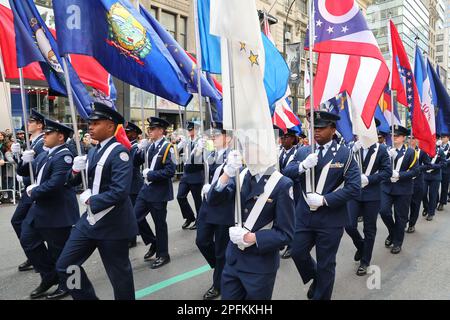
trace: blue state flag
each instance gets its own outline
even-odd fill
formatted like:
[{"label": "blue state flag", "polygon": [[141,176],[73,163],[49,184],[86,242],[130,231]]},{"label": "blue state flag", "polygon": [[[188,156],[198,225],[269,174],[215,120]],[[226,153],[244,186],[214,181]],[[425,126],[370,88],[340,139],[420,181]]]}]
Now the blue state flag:
[{"label": "blue state flag", "polygon": [[[210,100],[211,114],[213,122],[223,122],[223,108],[222,97],[221,95],[219,99],[215,98],[211,98]],[[207,79],[209,84],[213,87],[215,87],[214,81],[211,75],[212,74],[207,73],[206,76]]]},{"label": "blue state flag", "polygon": [[72,53],[93,56],[109,73],[125,82],[185,107],[193,97],[187,90],[187,85],[181,72],[169,52],[148,21],[126,0],[59,0],[53,2],[58,42],[61,54]]},{"label": "blue state flag", "polygon": [[346,143],[347,144],[354,140],[353,129],[348,104],[347,97],[346,93],[341,93],[336,97],[329,100],[326,104],[328,104],[329,111],[339,115],[341,119],[337,121],[336,126],[337,131],[341,134]]},{"label": "blue state flag", "polygon": [[198,10],[199,32],[202,55],[202,69],[210,73],[217,74],[221,74],[221,53],[220,38],[216,36],[210,34],[210,0],[193,0],[198,2]]},{"label": "blue state flag", "polygon": [[[149,22],[169,52],[184,76],[189,92],[194,93],[198,93],[198,88],[197,65],[191,59],[185,51],[176,41],[168,31],[141,5],[140,8],[140,12],[145,19]],[[206,78],[202,74],[201,79],[201,90],[202,96],[209,97],[215,99],[221,99],[221,96],[214,87],[209,84]]]},{"label": "blue state flag", "polygon": [[[17,64],[20,68],[36,61],[40,63],[41,68],[51,90],[62,95],[67,96],[63,66],[58,50],[56,41],[37,10],[35,5],[32,0],[15,1],[10,0],[10,4],[14,17],[14,23],[16,38]],[[91,111],[91,99],[88,92],[76,73],[69,61],[67,62],[74,102],[81,117],[86,118]]]},{"label": "blue state flag", "polygon": [[438,74],[434,69],[431,64],[429,60],[427,62],[427,70],[429,75],[432,91],[433,89],[433,103],[438,109],[436,121],[436,133],[439,134],[446,133],[450,133],[449,127],[450,125],[450,97],[448,93],[446,88],[442,82]]},{"label": "blue state flag", "polygon": [[380,121],[380,125],[377,128],[378,131],[383,133],[386,134],[390,133],[390,127],[389,123],[385,117],[382,111],[380,106],[378,105],[375,111],[375,118]]}]

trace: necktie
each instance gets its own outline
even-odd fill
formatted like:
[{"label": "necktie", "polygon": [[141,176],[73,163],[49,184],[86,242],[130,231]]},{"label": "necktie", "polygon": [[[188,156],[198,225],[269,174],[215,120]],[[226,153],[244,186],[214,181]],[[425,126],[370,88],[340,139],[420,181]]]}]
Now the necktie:
[{"label": "necktie", "polygon": [[323,157],[323,155],[324,145],[323,147],[322,145],[318,147],[319,152],[318,154],[318,158],[320,161]]}]

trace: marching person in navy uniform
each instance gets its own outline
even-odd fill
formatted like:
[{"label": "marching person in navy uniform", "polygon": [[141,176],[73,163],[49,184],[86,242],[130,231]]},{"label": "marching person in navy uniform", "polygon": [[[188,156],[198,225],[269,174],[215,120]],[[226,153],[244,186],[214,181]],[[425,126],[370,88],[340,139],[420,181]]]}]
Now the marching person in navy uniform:
[{"label": "marching person in navy uniform", "polygon": [[[291,129],[287,129],[286,133],[280,129],[279,134],[281,142],[281,148],[279,158],[279,169],[281,173],[286,167],[294,158],[297,151],[297,142],[298,144],[297,136],[295,131]],[[295,204],[296,204],[301,194],[300,179],[297,179],[293,181],[294,183],[293,189],[294,195],[294,200]],[[289,244],[284,251],[281,256],[282,259],[287,259],[291,257],[291,248]]]},{"label": "marching person in navy uniform", "polygon": [[[151,265],[152,270],[158,268],[170,262],[170,257],[168,249],[168,229],[166,220],[167,214],[167,202],[173,200],[173,191],[172,178],[174,177],[176,169],[176,164],[173,151],[173,147],[165,138],[165,133],[169,124],[166,120],[154,117],[148,118],[149,126],[149,136],[152,141],[151,145],[145,140],[141,141],[138,147],[140,149],[136,155],[135,160],[135,165],[140,165],[144,163],[147,156],[148,167],[143,170],[142,175],[145,181],[138,195],[134,209],[135,216],[138,222],[139,232],[145,244],[150,246],[148,251],[144,257],[144,261],[149,261],[156,254],[156,258]],[[156,237],[146,219],[149,211],[155,224]]]},{"label": "marching person in navy uniform", "polygon": [[[127,122],[125,129],[127,137],[131,144],[130,157],[133,161],[133,175],[129,197],[134,208],[136,201],[136,199],[144,183],[144,181],[141,172],[141,165],[136,163],[134,160],[138,151],[139,151],[138,146],[138,142],[137,140],[138,136],[142,134],[142,130],[138,126],[131,122]],[[134,247],[137,245],[136,241],[136,237],[132,238],[134,239],[130,239],[129,248]]]},{"label": "marching person in navy uniform", "polygon": [[[72,227],[79,219],[79,210],[75,190],[66,184],[67,172],[72,168],[73,156],[65,143],[74,130],[70,128],[51,120],[45,119],[45,128],[44,145],[49,150],[40,154],[33,162],[34,172],[36,179],[35,183],[27,187],[26,192],[33,202],[22,225],[21,244],[35,269],[41,276],[41,284],[29,295],[33,299],[46,295],[47,290],[59,282],[55,266],[56,262],[62,251],[71,231]],[[60,282],[56,291],[47,295],[48,299],[62,298],[68,294],[67,288],[64,282]],[[29,176],[29,165],[24,165],[18,168],[18,173],[24,176]],[[42,243],[46,242],[47,246]]]},{"label": "marching person in navy uniform", "polygon": [[[241,211],[243,225],[229,228],[230,239],[226,251],[226,262],[222,275],[221,292],[223,300],[266,300],[271,299],[277,272],[280,262],[279,248],[289,244],[292,239],[294,228],[294,213],[293,184],[290,179],[282,175],[274,167],[270,167],[263,174],[257,173],[253,175],[250,170],[245,169],[240,173],[241,189]],[[228,156],[227,163],[224,167],[224,172],[217,182],[213,184],[207,198],[208,205],[215,207],[222,205],[234,204],[236,189],[235,178],[236,172],[242,167],[242,157],[238,151],[231,151]]]},{"label": "marching person in navy uniform", "polygon": [[[440,147],[440,141],[438,139],[436,149],[436,155],[430,160],[429,156],[424,153],[423,151],[419,150],[419,152],[425,154],[428,160],[428,165],[425,167],[424,178],[423,212],[422,215],[427,216],[426,220],[429,221],[433,220],[438,201],[439,193],[439,187],[442,177],[442,169],[446,167],[445,155],[443,150]],[[414,231],[415,220],[417,221],[420,202],[417,206],[417,212],[413,217],[412,212],[410,218],[408,231],[406,232],[411,233],[411,225]]]},{"label": "marching person in navy uniform", "polygon": [[[417,161],[417,155],[415,151],[404,144],[406,136],[410,133],[408,129],[399,125],[394,125],[394,146],[389,151],[389,153],[393,169],[392,176],[388,181],[382,183],[381,192],[381,205],[380,214],[382,219],[388,230],[389,234],[385,241],[386,249],[392,246],[391,253],[396,254],[400,253],[403,243],[405,230],[408,218],[408,214],[414,187],[413,182],[413,178],[417,176],[419,172],[419,167]],[[392,215],[392,205],[394,208],[394,218]]]},{"label": "marching person in navy uniform", "polygon": [[57,262],[56,267],[61,280],[66,281],[75,271],[80,277],[80,286],[73,285],[68,287],[71,296],[75,299],[89,300],[98,299],[92,284],[82,266],[97,248],[113,288],[115,299],[126,300],[135,300],[133,276],[129,255],[128,241],[137,234],[137,225],[129,195],[133,166],[128,150],[116,140],[115,133],[118,125],[124,123],[123,117],[109,106],[96,102],[92,112],[89,117],[89,132],[93,138],[99,141],[98,147],[90,149],[87,156],[79,156],[75,157],[72,170],[68,172],[68,183],[75,186],[82,183],[81,171],[86,171],[88,188],[80,196],[80,202],[87,207],[87,211],[83,214],[73,229],[60,257]]},{"label": "marching person in navy uniform", "polygon": [[229,240],[228,229],[234,225],[234,202],[223,203],[217,206],[210,205],[206,199],[208,193],[212,185],[216,183],[218,179],[224,172],[224,167],[227,163],[227,158],[230,151],[230,145],[232,138],[231,134],[224,130],[222,123],[216,122],[214,127],[211,131],[211,138],[214,144],[215,150],[209,154],[207,161],[209,169],[209,183],[204,186],[202,190],[203,200],[197,220],[197,231],[196,244],[202,254],[210,266],[214,269],[213,280],[213,284],[206,292],[203,296],[203,300],[209,300],[217,298],[221,292],[221,283],[222,273],[225,263],[225,253]]},{"label": "marching person in navy uniform", "polygon": [[[367,274],[367,269],[370,264],[377,230],[377,220],[380,209],[380,189],[382,181],[386,181],[392,176],[392,170],[389,157],[386,146],[379,143],[374,144],[366,149],[358,139],[353,146],[355,160],[359,158],[362,165],[361,172],[361,190],[359,195],[347,203],[350,222],[345,228],[347,233],[351,238],[357,250],[354,257],[354,261],[360,261],[360,265],[357,270],[356,274],[360,276]],[[358,217],[363,216],[363,230],[364,236],[363,238],[358,230]]]},{"label": "marching person in navy uniform", "polygon": [[450,144],[449,140],[450,134],[448,133],[441,133],[441,142],[442,140],[441,148],[444,152],[446,164],[442,166],[442,176],[440,193],[439,204],[437,211],[443,211],[443,207],[447,204],[448,195],[448,191],[450,176]]},{"label": "marching person in navy uniform", "polygon": [[183,175],[180,181],[177,195],[177,199],[185,222],[182,226],[182,229],[196,230],[195,215],[188,201],[187,197],[190,191],[194,200],[196,212],[198,215],[202,201],[201,192],[204,182],[204,170],[202,148],[204,146],[199,146],[198,143],[204,140],[196,138],[196,132],[198,128],[194,122],[188,122],[187,129],[189,133],[189,137],[187,140],[183,135],[177,147],[178,150],[184,149],[183,151],[185,162]]},{"label": "marching person in navy uniform", "polygon": [[[302,147],[297,153],[294,159],[284,170],[283,174],[295,180],[299,175],[301,179],[302,195],[296,208],[296,229],[291,254],[302,279],[305,284],[312,280],[307,295],[308,299],[320,300],[331,299],[335,276],[336,256],[343,233],[344,227],[348,225],[348,213],[346,204],[350,200],[358,197],[360,190],[360,172],[350,149],[338,143],[332,139],[336,129],[336,123],[340,118],[337,114],[317,110],[314,114],[314,138],[317,143],[316,153],[311,153],[311,147]],[[315,182],[315,193],[311,186],[312,177],[311,170],[314,170]],[[317,262],[312,258],[310,251],[315,245]]]},{"label": "marching person in navy uniform", "polygon": [[[32,109],[27,125],[30,136],[30,144],[31,152],[25,151],[32,159],[40,154],[44,152],[44,137],[45,117],[41,114],[33,109]],[[11,219],[11,223],[18,238],[20,240],[22,224],[33,201],[27,196],[26,189],[31,183],[30,178],[17,175],[18,182],[23,182],[24,188],[18,205]],[[19,161],[18,157],[21,152],[21,147],[19,143],[15,143],[11,146],[11,150],[15,156],[15,159],[20,167],[24,162]],[[18,271],[26,271],[34,268],[28,258],[27,260],[18,266]]]}]

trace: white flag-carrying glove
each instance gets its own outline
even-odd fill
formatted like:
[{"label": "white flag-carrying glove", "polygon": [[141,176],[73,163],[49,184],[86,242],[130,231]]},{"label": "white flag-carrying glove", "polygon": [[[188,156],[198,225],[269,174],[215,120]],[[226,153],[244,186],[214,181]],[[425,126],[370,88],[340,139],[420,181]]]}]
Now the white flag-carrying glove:
[{"label": "white flag-carrying glove", "polygon": [[253,245],[253,244],[246,243],[244,240],[244,236],[249,232],[248,230],[241,227],[231,227],[230,226],[229,231],[230,240],[235,244],[242,250]]},{"label": "white flag-carrying glove", "polygon": [[78,173],[86,169],[87,156],[85,155],[83,156],[76,156],[73,161],[72,170],[73,172]]},{"label": "white flag-carrying glove", "polygon": [[83,205],[87,205],[88,200],[89,200],[92,195],[92,193],[91,189],[87,189],[82,193],[80,195],[80,200]]},{"label": "white flag-carrying glove", "polygon": [[209,192],[211,188],[211,184],[205,184],[203,187],[201,192],[202,196],[203,198],[203,196],[207,197],[207,195]]},{"label": "white flag-carrying glove", "polygon": [[14,153],[20,153],[21,151],[21,145],[18,143],[13,143],[11,146],[11,152]]},{"label": "white flag-carrying glove", "polygon": [[147,168],[143,170],[142,175],[144,179],[146,179],[148,174],[151,170],[148,168]]},{"label": "white flag-carrying glove", "polygon": [[390,178],[392,183],[396,183],[399,179],[399,174],[398,170],[393,170],[392,177]]},{"label": "white flag-carrying glove", "polygon": [[34,150],[25,150],[22,156],[22,161],[24,164],[32,162],[34,158],[35,154]]},{"label": "white flag-carrying glove", "polygon": [[23,183],[23,177],[19,175],[16,175],[16,179],[18,183]]},{"label": "white flag-carrying glove", "polygon": [[26,188],[27,195],[30,197],[31,197],[32,190],[39,185],[36,184],[32,184]]},{"label": "white flag-carrying glove", "polygon": [[441,140],[437,140],[436,143],[436,145],[440,147],[442,145],[442,141]]},{"label": "white flag-carrying glove", "polygon": [[318,154],[314,153],[313,153],[309,155],[300,163],[300,171],[305,171],[309,169],[313,168],[317,165],[318,161]]},{"label": "white flag-carrying glove", "polygon": [[395,148],[391,148],[388,153],[389,153],[389,156],[393,159],[395,159],[396,158],[398,153],[396,149]]},{"label": "white flag-carrying glove", "polygon": [[316,193],[309,193],[311,194],[307,194],[306,201],[309,206],[311,211],[316,211],[319,207],[323,206],[324,197],[323,196]]},{"label": "white flag-carrying glove", "polygon": [[362,188],[366,187],[369,183],[368,177],[364,174],[361,174],[361,186]]},{"label": "white flag-carrying glove", "polygon": [[184,148],[187,142],[186,137],[182,135],[183,136],[178,137],[180,138],[180,141],[178,143],[177,148],[180,149]]},{"label": "white flag-carrying glove", "polygon": [[142,139],[138,144],[138,149],[140,150],[144,150],[148,147],[149,143],[148,139]]},{"label": "white flag-carrying glove", "polygon": [[359,151],[362,147],[362,142],[359,140],[357,140],[354,144],[352,148],[353,152],[355,153]]},{"label": "white flag-carrying glove", "polygon": [[236,173],[236,171],[240,169],[242,166],[242,156],[239,151],[235,150],[234,150],[229,153],[229,154],[227,158],[227,163],[224,167],[224,172],[230,177],[235,177]]}]

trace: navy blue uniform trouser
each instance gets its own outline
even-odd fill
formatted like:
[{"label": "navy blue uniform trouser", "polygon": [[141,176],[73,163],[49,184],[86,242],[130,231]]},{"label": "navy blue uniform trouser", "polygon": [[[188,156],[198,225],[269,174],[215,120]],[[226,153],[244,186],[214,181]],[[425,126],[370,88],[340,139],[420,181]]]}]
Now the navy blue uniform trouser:
[{"label": "navy blue uniform trouser", "polygon": [[416,223],[419,216],[420,209],[421,203],[424,197],[425,191],[426,189],[424,180],[418,181],[420,180],[415,179],[414,182],[414,189],[410,205],[409,222],[409,226],[415,226]]},{"label": "navy blue uniform trouser", "polygon": [[[332,295],[335,278],[336,256],[342,236],[344,231],[344,227],[329,227],[317,228],[307,227],[300,224],[296,226],[296,230],[292,246],[291,255],[299,272],[304,284],[308,283],[311,280],[315,279],[316,283],[316,287],[313,296],[313,300],[330,300]],[[315,245],[316,251],[317,263],[312,257],[310,252]]]},{"label": "navy blue uniform trouser", "polygon": [[199,213],[202,201],[201,192],[203,184],[191,184],[184,182],[180,182],[178,191],[177,198],[183,218],[191,221],[195,221],[195,216],[193,211],[188,201],[187,197],[189,192],[191,192],[194,202],[197,215]]},{"label": "navy blue uniform trouser", "polygon": [[221,292],[221,280],[222,274],[225,264],[225,253],[229,240],[229,227],[230,226],[206,223],[203,219],[197,219],[197,231],[196,244],[203,256],[214,271],[213,276],[213,287]]},{"label": "navy blue uniform trouser", "polygon": [[439,203],[443,205],[447,204],[448,195],[448,191],[450,175],[446,173],[442,173],[441,188],[440,192],[440,196]]},{"label": "navy blue uniform trouser", "polygon": [[[362,252],[361,263],[362,265],[369,266],[371,261],[374,244],[377,230],[377,219],[380,208],[380,201],[360,201],[352,200],[348,202],[348,208],[350,223],[345,229],[347,233],[351,238],[356,248]],[[363,229],[364,239],[358,230],[358,217],[363,215]]]},{"label": "navy blue uniform trouser", "polygon": [[22,224],[25,219],[28,212],[31,207],[32,203],[31,199],[30,199],[26,193],[27,192],[23,192],[21,198],[11,219],[11,223],[16,234],[18,238],[20,240]]},{"label": "navy blue uniform trouser", "polygon": [[222,300],[271,300],[274,286],[276,277],[276,272],[266,274],[252,273],[240,271],[226,262],[222,275],[222,281],[221,285],[222,289],[221,293],[222,297]]},{"label": "navy blue uniform trouser", "polygon": [[[134,210],[137,221],[138,222],[139,232],[145,244],[156,244],[156,257],[169,257],[168,246],[168,229],[166,220],[167,214],[167,202],[148,202],[142,197],[138,195]],[[146,219],[149,211],[155,224],[156,237],[151,228]]]},{"label": "navy blue uniform trouser", "polygon": [[423,206],[426,211],[430,216],[434,216],[435,215],[435,211],[438,203],[439,193],[439,186],[441,181],[437,180],[425,180],[425,190],[423,198]]},{"label": "navy blue uniform trouser", "polygon": [[[405,229],[408,218],[408,214],[412,195],[391,195],[381,191],[381,205],[380,214],[382,219],[388,230],[390,236],[392,240],[394,246],[402,246],[404,238]],[[392,206],[394,206],[394,216],[393,218],[392,211]]]},{"label": "navy blue uniform trouser", "polygon": [[[61,280],[68,284],[68,288],[73,299],[78,300],[94,300],[98,299],[94,289],[82,265],[92,254],[97,248],[104,266],[113,288],[115,300],[135,300],[135,295],[132,268],[129,258],[128,239],[112,240],[105,240],[91,239],[78,229],[73,228],[69,238],[56,264],[56,269]],[[76,278],[79,278],[78,287]]]}]

